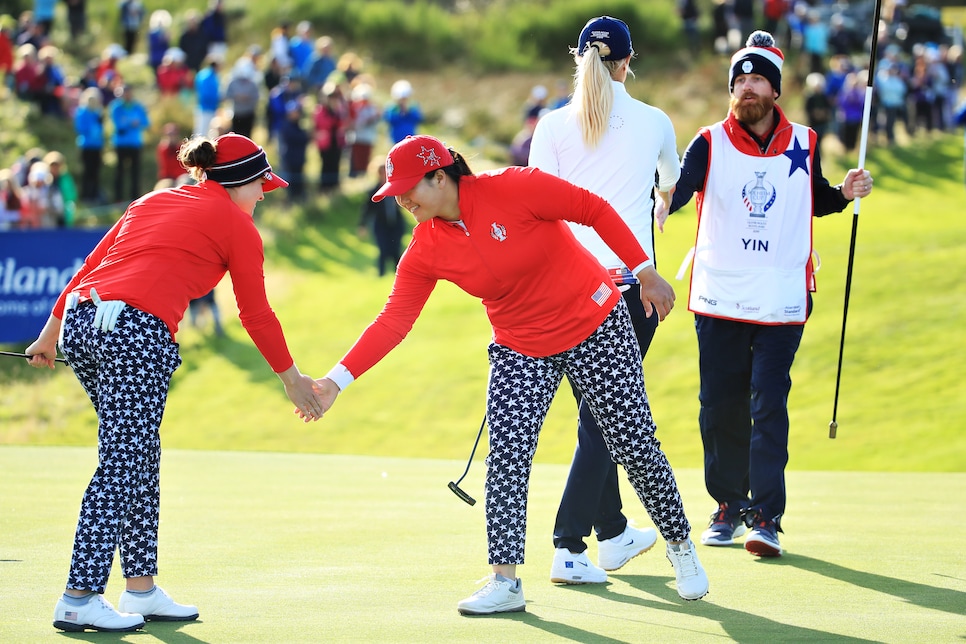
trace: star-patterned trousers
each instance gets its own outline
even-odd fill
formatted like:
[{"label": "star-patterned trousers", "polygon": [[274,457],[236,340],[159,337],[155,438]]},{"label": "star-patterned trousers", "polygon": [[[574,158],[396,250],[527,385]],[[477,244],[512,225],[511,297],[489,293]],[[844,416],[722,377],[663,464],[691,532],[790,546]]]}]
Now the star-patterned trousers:
[{"label": "star-patterned trousers", "polygon": [[124,308],[113,331],[105,332],[92,326],[96,307],[89,302],[66,313],[61,350],[93,404],[98,417],[98,466],[83,496],[76,530],[67,588],[104,593],[108,581],[115,549],[119,550],[124,577],[156,576],[160,493],[159,482],[161,445],[159,431],[171,376],[181,363],[177,344],[172,341],[168,327],[157,317],[129,306]]},{"label": "star-patterned trousers", "polygon": [[614,461],[623,466],[630,482],[652,520],[667,541],[681,541],[688,538],[690,528],[672,470],[655,436],[655,428],[646,394],[640,349],[634,335],[626,304],[621,299],[610,314],[594,333],[573,349],[547,357],[530,357],[501,345],[491,344],[489,348],[490,369],[487,402],[489,433],[489,453],[486,459],[485,504],[489,565],[523,564],[529,478],[540,429],[562,378],[565,374],[582,393],[598,424]]}]

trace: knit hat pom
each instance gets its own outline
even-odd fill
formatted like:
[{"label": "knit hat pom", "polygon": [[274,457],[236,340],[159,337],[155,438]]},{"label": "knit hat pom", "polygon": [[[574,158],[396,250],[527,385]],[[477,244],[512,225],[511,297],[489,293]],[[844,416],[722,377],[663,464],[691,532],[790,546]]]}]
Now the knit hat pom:
[{"label": "knit hat pom", "polygon": [[762,47],[766,48],[775,47],[776,45],[774,37],[769,32],[758,30],[750,34],[746,42],[746,47]]}]

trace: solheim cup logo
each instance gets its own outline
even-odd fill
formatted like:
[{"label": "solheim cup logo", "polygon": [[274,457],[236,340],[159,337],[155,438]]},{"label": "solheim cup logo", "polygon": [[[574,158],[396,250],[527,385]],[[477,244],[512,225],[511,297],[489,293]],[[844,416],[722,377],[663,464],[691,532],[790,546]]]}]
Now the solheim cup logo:
[{"label": "solheim cup logo", "polygon": [[393,174],[394,168],[391,158],[387,158],[386,165],[386,169],[387,177],[391,178]]},{"label": "solheim cup logo", "polygon": [[749,182],[742,188],[742,196],[743,202],[750,212],[750,217],[755,217],[764,218],[776,199],[777,193],[774,186],[763,180],[767,172],[759,172],[755,172],[756,177],[755,181]]}]

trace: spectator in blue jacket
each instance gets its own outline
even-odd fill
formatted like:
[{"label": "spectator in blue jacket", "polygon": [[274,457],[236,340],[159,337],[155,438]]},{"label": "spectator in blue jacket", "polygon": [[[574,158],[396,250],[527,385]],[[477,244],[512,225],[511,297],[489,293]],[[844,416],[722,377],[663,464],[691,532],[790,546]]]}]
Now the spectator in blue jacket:
[{"label": "spectator in blue jacket", "polygon": [[101,202],[100,173],[104,142],[103,108],[100,90],[96,86],[86,88],[81,92],[77,109],[74,115],[74,127],[77,135],[76,142],[80,152],[81,170],[80,195],[81,201],[94,202]]},{"label": "spectator in blue jacket", "polygon": [[388,123],[390,139],[392,144],[400,142],[408,136],[415,135],[418,127],[424,120],[419,106],[411,100],[412,92],[412,87],[409,81],[402,79],[396,81],[392,86],[390,91],[392,102],[384,112],[384,119]]},{"label": "spectator in blue jacket", "polygon": [[173,19],[170,13],[162,8],[151,13],[149,20],[148,45],[148,61],[157,76],[157,71],[162,63],[165,54],[171,46],[171,27]]},{"label": "spectator in blue jacket", "polygon": [[207,54],[212,56],[223,57],[227,54],[227,22],[223,7],[222,0],[210,0],[208,8],[201,20],[200,29],[207,43]]},{"label": "spectator in blue jacket", "polygon": [[220,61],[217,57],[209,56],[204,67],[196,75],[194,83],[196,98],[196,104],[193,134],[197,136],[208,136],[210,124],[221,104],[222,96],[221,81],[219,77]]},{"label": "spectator in blue jacket", "polygon": [[286,117],[286,106],[292,101],[300,101],[304,95],[299,77],[289,77],[283,76],[278,83],[269,93],[266,111],[266,121],[269,141],[274,139]]},{"label": "spectator in blue jacket", "polygon": [[315,40],[314,50],[302,65],[300,74],[306,92],[316,96],[328,78],[336,69],[336,62],[332,54],[333,39],[328,36],[321,36]]},{"label": "spectator in blue jacket", "polygon": [[33,5],[33,18],[36,24],[40,26],[44,35],[50,37],[55,15],[55,11],[57,0],[34,0]]},{"label": "spectator in blue jacket", "polygon": [[312,28],[311,23],[306,20],[302,20],[296,25],[295,34],[289,38],[289,54],[292,60],[292,73],[298,75],[302,75],[307,69],[307,62],[314,52],[314,46],[311,34]]},{"label": "spectator in blue jacket", "polygon": [[143,133],[150,125],[148,114],[143,104],[135,100],[130,85],[120,85],[115,90],[115,99],[109,104],[109,112],[114,131],[111,140],[118,161],[115,170],[114,193],[115,202],[122,202],[124,198],[124,175],[126,170],[129,177],[129,200],[133,200],[141,195],[139,180],[141,169],[141,153],[143,145]]},{"label": "spectator in blue jacket", "polygon": [[278,135],[278,147],[280,162],[280,171],[284,171],[289,184],[286,194],[290,203],[299,203],[305,200],[305,186],[304,171],[307,155],[307,150],[310,140],[309,134],[303,124],[303,108],[300,99],[290,101],[284,106],[285,116],[279,128]]}]

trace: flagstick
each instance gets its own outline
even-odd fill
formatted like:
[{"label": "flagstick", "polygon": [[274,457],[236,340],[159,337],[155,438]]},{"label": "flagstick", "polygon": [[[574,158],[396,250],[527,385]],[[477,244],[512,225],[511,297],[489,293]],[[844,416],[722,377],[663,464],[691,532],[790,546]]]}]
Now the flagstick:
[{"label": "flagstick", "polygon": [[[857,196],[853,202],[853,218],[844,299],[842,325],[840,341],[832,419],[829,425],[829,439],[836,438],[838,425],[837,420],[837,414],[844,348],[848,308],[850,296],[857,231],[861,200]],[[858,169],[864,169],[865,165],[869,125],[873,95],[873,89],[877,56],[877,46],[881,5],[881,0],[876,0],[875,6],[871,39],[871,49],[867,83],[864,102],[863,118],[859,152]]]}]

